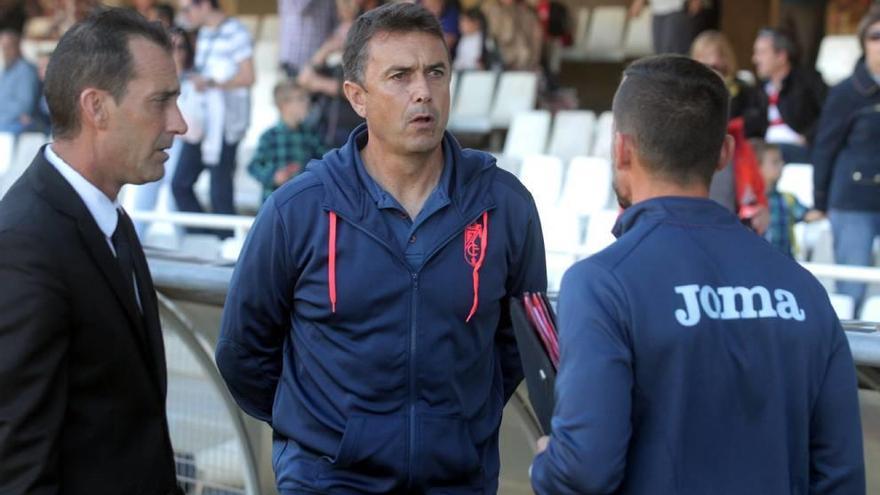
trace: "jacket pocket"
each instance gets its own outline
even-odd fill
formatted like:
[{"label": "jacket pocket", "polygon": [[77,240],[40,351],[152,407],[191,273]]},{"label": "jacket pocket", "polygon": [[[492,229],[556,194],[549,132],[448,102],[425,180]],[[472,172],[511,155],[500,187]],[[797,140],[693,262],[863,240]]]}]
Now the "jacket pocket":
[{"label": "jacket pocket", "polygon": [[425,414],[419,417],[417,440],[417,457],[421,466],[421,477],[426,480],[427,486],[438,487],[455,487],[478,486],[483,483],[483,467],[480,460],[480,450],[474,441],[467,423],[457,416],[446,416]]}]

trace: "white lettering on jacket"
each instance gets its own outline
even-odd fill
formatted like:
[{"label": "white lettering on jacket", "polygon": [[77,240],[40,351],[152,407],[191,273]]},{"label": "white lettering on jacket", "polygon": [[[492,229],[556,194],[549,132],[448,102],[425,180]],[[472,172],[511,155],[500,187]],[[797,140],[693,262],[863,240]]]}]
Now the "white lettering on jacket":
[{"label": "white lettering on jacket", "polygon": [[674,315],[681,325],[690,327],[698,324],[703,314],[710,319],[732,320],[737,319],[778,318],[788,320],[805,321],[805,311],[799,307],[794,294],[782,289],[774,289],[772,299],[770,290],[762,286],[756,286],[751,288],[730,286],[714,288],[706,285],[691,284],[674,287],[675,292],[683,297],[684,308],[676,309]]}]

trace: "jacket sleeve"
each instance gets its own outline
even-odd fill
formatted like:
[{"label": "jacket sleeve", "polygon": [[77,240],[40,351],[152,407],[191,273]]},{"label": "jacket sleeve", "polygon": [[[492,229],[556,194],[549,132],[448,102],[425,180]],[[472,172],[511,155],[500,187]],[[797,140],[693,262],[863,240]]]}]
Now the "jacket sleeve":
[{"label": "jacket sleeve", "polygon": [[845,93],[843,84],[849,84],[849,79],[832,90],[823,108],[817,128],[816,136],[812,151],[812,160],[814,168],[814,207],[821,211],[827,211],[829,190],[836,158],[846,139],[849,119],[851,111],[845,100]]},{"label": "jacket sleeve", "polygon": [[555,384],[556,403],[552,423],[552,433],[548,448],[534,459],[531,474],[531,484],[538,495],[573,495],[614,493],[622,482],[631,430],[631,395],[633,386],[632,354],[624,322],[623,292],[612,274],[587,260],[569,269],[562,281],[559,304],[559,335],[561,355],[560,367]]},{"label": "jacket sleeve", "polygon": [[511,269],[512,277],[508,285],[507,296],[501,306],[499,329],[496,335],[496,347],[501,363],[504,380],[504,398],[505,402],[512,396],[524,376],[510,316],[510,298],[518,297],[525,292],[546,292],[547,286],[546,264],[542,230],[535,202],[530,197],[528,223],[522,245],[519,249],[519,255]]},{"label": "jacket sleeve", "polygon": [[855,368],[846,337],[838,321],[834,318],[834,328],[830,355],[818,398],[813,408],[810,426],[810,493],[817,495],[844,494],[864,494],[866,489],[857,383]]},{"label": "jacket sleeve", "polygon": [[217,365],[231,393],[241,408],[250,415],[263,421],[271,422],[275,391],[282,369],[282,348],[290,327],[290,314],[294,280],[287,254],[290,245],[274,199],[270,197],[261,209],[249,234],[233,274],[224,307],[216,353]]},{"label": "jacket sleeve", "polygon": [[67,399],[67,363],[69,310],[65,287],[59,280],[59,271],[47,262],[53,258],[43,251],[44,243],[20,234],[7,231],[0,233],[0,344],[0,456],[0,493],[11,495],[30,493],[60,494],[59,442]]}]

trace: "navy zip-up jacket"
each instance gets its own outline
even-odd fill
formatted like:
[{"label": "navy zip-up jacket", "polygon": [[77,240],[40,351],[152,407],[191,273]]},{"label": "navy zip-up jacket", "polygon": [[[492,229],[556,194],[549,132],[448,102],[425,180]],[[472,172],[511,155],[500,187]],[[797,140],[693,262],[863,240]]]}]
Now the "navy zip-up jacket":
[{"label": "navy zip-up jacket", "polygon": [[573,266],[562,279],[559,307],[560,368],[556,383],[557,402],[552,423],[553,433],[548,449],[533,460],[532,483],[538,495],[598,494],[865,494],[865,478],[855,371],[847,340],[825,292],[812,275],[744,226],[726,209],[707,199],[666,197],[639,202],[622,215],[615,228],[618,241],[596,255]]},{"label": "navy zip-up jacket", "polygon": [[273,462],[281,494],[302,493],[495,493],[499,471],[498,434],[503,406],[523,377],[508,314],[509,296],[547,288],[541,227],[532,197],[514,176],[496,167],[490,155],[460,148],[451,135],[444,136],[444,150],[452,153],[449,202],[424,221],[432,235],[421,266],[414,270],[358,174],[354,158],[367,138],[365,126],[357,128],[345,146],[311,162],[303,174],[274,193],[262,207],[236,266],[226,302],[216,354],[217,364],[233,396],[246,413],[270,423],[275,433]]}]

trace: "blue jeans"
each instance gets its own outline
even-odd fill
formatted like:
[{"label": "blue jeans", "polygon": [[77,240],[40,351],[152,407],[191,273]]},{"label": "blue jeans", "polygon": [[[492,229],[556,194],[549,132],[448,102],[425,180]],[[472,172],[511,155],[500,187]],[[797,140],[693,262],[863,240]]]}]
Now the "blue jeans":
[{"label": "blue jeans", "polygon": [[[200,213],[204,212],[195,195],[193,187],[199,176],[206,167],[202,160],[200,144],[183,143],[179,159],[172,181],[172,192],[179,211]],[[211,212],[219,214],[235,214],[233,198],[233,181],[236,164],[236,152],[238,143],[228,143],[224,141],[220,157],[219,163],[209,168],[210,172],[210,190]],[[220,230],[191,228],[186,231],[193,233],[213,233],[223,238],[233,236],[232,230]]]},{"label": "blue jeans", "polygon": [[[833,236],[835,263],[843,265],[852,265],[873,266],[872,251],[874,238],[880,234],[880,212],[831,209],[829,213]],[[866,292],[866,284],[858,282],[840,281],[836,284],[838,292],[853,297],[857,316]]]}]

